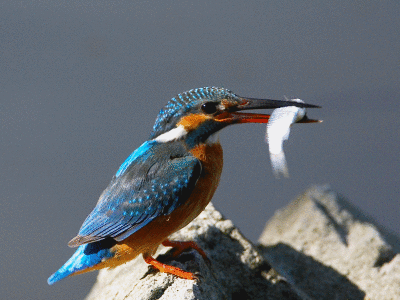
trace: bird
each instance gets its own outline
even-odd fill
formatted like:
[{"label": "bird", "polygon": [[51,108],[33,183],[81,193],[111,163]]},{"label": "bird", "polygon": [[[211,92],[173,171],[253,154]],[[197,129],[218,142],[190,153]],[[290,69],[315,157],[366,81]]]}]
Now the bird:
[{"label": "bird", "polygon": [[202,212],[211,200],[220,180],[223,164],[223,151],[217,134],[220,130],[232,124],[253,123],[268,123],[269,114],[242,112],[247,110],[260,109],[272,109],[288,106],[315,108],[320,106],[303,103],[294,103],[290,101],[242,97],[223,87],[204,87],[190,90],[179,94],[171,99],[159,112],[149,138],[124,161],[112,178],[110,183],[100,196],[96,205],[83,223],[77,235],[67,245],[71,247],[78,247],[74,254],[61,268],[48,278],[49,286],[66,277],[106,268],[114,268],[131,260],[141,254],[145,262],[162,272],[172,274],[184,279],[194,280],[199,277],[195,274],[161,262],[153,257],[160,244],[174,249],[171,256],[175,257],[189,249],[194,249],[207,261],[207,254],[193,241],[180,242],[167,239],[171,234],[186,226]]}]

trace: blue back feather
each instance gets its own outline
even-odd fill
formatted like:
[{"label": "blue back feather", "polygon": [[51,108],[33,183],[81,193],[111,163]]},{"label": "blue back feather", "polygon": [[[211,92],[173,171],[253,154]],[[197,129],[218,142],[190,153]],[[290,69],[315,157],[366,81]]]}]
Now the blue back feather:
[{"label": "blue back feather", "polygon": [[115,176],[118,177],[123,174],[126,170],[134,161],[139,159],[139,157],[145,155],[147,150],[148,151],[151,147],[151,146],[155,144],[155,142],[153,141],[148,141],[144,143],[131,154],[124,162],[120,167],[117,172]]}]

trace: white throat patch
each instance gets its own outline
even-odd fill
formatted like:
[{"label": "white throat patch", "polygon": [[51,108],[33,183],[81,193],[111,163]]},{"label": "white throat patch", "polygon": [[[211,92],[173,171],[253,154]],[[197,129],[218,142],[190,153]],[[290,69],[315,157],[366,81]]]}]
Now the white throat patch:
[{"label": "white throat patch", "polygon": [[188,133],[185,128],[181,125],[177,127],[166,132],[155,138],[155,141],[162,143],[165,143],[179,139],[183,137]]}]

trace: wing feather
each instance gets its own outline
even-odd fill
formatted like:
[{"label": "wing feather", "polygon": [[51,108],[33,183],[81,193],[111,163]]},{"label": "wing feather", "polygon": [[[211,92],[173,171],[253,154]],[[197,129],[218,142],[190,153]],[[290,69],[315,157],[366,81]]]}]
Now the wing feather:
[{"label": "wing feather", "polygon": [[[159,216],[168,215],[187,200],[201,173],[201,162],[184,149],[177,147],[170,149],[167,144],[158,144],[146,149],[149,150],[134,159],[130,156],[131,161],[128,166],[125,162],[123,171],[119,170],[108,187],[101,195],[96,207],[86,219],[76,237],[70,241],[69,246],[73,247],[111,237],[118,241],[123,240]],[[174,157],[171,157],[170,153],[174,153]]]}]

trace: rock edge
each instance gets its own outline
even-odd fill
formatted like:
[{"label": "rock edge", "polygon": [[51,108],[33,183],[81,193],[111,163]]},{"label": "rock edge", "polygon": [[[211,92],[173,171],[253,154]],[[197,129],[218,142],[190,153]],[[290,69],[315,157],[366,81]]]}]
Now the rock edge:
[{"label": "rock edge", "polygon": [[260,238],[260,250],[268,261],[281,275],[285,277],[296,292],[305,299],[400,299],[400,258],[399,249],[400,241],[398,237],[384,229],[379,227],[372,218],[364,214],[327,186],[315,186],[309,190],[282,210],[277,211],[273,217],[267,224]]}]

